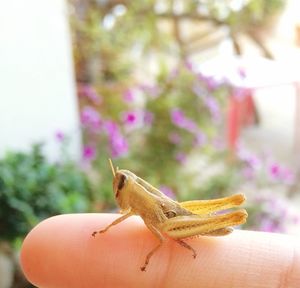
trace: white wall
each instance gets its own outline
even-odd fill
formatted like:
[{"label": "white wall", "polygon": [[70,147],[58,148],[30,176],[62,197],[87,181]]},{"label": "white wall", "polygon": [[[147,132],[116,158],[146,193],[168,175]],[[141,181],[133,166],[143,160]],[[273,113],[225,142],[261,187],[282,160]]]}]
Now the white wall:
[{"label": "white wall", "polygon": [[72,133],[71,153],[78,156],[80,147],[80,136],[78,132],[78,123],[77,104],[75,94],[74,76],[71,49],[70,34],[67,15],[66,4],[64,0],[0,0],[0,156],[8,149],[27,149],[31,143],[42,140],[47,142],[46,150],[51,159],[57,156],[58,147],[55,142],[54,134],[59,129],[67,133]]}]

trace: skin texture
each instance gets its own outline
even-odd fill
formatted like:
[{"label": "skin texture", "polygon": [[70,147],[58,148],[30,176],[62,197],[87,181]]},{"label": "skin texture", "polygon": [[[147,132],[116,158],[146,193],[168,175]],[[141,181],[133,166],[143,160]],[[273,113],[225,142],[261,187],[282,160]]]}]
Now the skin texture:
[{"label": "skin texture", "polygon": [[88,287],[184,287],[204,287],[209,288],[218,287],[227,288],[244,287],[293,288],[300,287],[300,241],[292,236],[248,231],[235,231],[226,237],[199,237],[186,241],[197,251],[198,257],[194,260],[191,253],[179,245],[173,240],[169,239],[153,257],[152,262],[145,273],[140,271],[140,266],[144,261],[145,254],[159,242],[146,227],[140,217],[132,216],[103,234],[92,237],[92,232],[106,226],[121,215],[117,214],[71,214],[52,217],[42,222],[31,231],[24,241],[21,253],[21,264],[26,277],[36,286],[41,288]]}]

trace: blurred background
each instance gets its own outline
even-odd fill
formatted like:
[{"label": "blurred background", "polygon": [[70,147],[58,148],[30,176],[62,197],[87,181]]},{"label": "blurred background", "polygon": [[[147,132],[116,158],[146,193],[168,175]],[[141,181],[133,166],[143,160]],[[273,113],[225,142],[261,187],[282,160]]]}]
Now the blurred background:
[{"label": "blurred background", "polygon": [[17,287],[31,287],[23,277],[18,264],[18,253],[23,239],[33,226],[45,218],[62,213],[118,211],[113,198],[111,173],[107,158],[112,158],[115,166],[131,170],[174,199],[180,201],[192,199],[208,199],[242,192],[246,194],[249,221],[241,228],[278,233],[300,234],[300,14],[296,0],[144,0],[137,1],[119,0],[26,0],[0,1],[0,253],[0,288]]}]

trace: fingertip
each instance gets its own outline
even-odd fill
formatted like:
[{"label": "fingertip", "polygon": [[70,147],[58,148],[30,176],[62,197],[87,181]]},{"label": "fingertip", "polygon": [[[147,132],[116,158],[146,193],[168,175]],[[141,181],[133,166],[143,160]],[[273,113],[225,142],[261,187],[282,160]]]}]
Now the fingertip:
[{"label": "fingertip", "polygon": [[[50,223],[55,220],[58,216],[54,216],[45,220],[41,222],[30,231],[23,241],[20,253],[20,260],[21,268],[25,276],[32,284],[36,285],[40,285],[41,273],[40,269],[41,267],[41,252],[48,248],[49,236],[48,234],[49,232],[48,228]],[[51,235],[50,239],[53,237]]]},{"label": "fingertip", "polygon": [[[39,227],[43,225],[43,221],[33,228],[25,238],[22,244],[22,245],[20,253],[20,262],[21,268],[25,276],[31,283],[35,284],[34,278],[35,274],[35,269],[36,265],[35,260],[36,260],[35,253],[36,249],[32,244],[36,242],[34,240],[36,236],[36,230],[39,230]],[[49,220],[44,220],[47,221]]]},{"label": "fingertip", "polygon": [[[126,221],[123,225],[118,225],[108,233],[98,234],[93,238],[92,232],[106,226],[119,216],[115,214],[71,214],[56,216],[48,219],[40,223],[28,234],[23,243],[21,250],[20,257],[22,269],[27,279],[33,284],[38,287],[80,287],[85,284],[88,287],[112,287],[111,284],[116,282],[120,278],[130,280],[134,284],[134,275],[138,274],[139,255],[137,246],[141,247],[146,242],[136,241],[138,239],[149,239],[146,229],[140,229],[142,224],[140,220],[135,217]],[[137,265],[130,265],[135,262]],[[145,277],[150,277],[148,273]]]}]

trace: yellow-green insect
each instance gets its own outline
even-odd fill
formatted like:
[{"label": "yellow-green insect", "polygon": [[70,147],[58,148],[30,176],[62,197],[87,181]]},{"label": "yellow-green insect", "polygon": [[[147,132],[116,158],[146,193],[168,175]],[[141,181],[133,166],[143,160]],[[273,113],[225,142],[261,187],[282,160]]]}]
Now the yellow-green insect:
[{"label": "yellow-green insect", "polygon": [[196,251],[182,239],[188,238],[199,235],[212,236],[222,236],[231,233],[233,230],[232,226],[240,225],[246,222],[247,212],[243,209],[223,214],[216,214],[216,212],[235,207],[241,205],[245,200],[244,194],[236,194],[228,197],[210,200],[199,200],[182,202],[180,203],[171,199],[147,182],[128,170],[115,170],[110,159],[110,163],[114,177],[113,182],[113,189],[116,201],[121,209],[122,216],[118,218],[109,225],[103,230],[93,232],[93,237],[98,233],[104,233],[111,227],[119,223],[133,215],[139,215],[143,220],[148,229],[158,238],[159,242],[147,255],[144,264],[140,270],[145,271],[151,257],[161,246],[166,238],[166,236],[173,239],[179,244],[192,251],[193,257],[196,258]]}]

